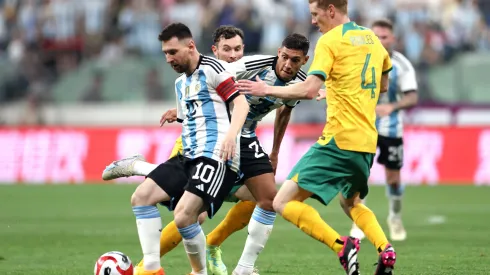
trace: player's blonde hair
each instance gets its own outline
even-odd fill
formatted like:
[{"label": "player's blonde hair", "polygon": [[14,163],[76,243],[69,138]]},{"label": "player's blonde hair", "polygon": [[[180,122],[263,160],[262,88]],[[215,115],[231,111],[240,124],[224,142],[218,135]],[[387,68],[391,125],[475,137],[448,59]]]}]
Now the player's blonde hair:
[{"label": "player's blonde hair", "polygon": [[348,0],[309,0],[309,4],[314,3],[316,2],[319,8],[324,9],[328,9],[326,8],[330,5],[332,5],[338,10],[345,14],[347,14],[347,8]]}]

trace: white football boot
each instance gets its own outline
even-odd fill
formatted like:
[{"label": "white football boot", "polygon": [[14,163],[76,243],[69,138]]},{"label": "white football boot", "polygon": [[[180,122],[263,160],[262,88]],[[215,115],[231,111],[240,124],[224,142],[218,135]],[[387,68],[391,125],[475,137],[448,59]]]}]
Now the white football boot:
[{"label": "white football boot", "polygon": [[107,165],[102,174],[102,179],[106,181],[115,179],[125,177],[135,176],[134,171],[134,165],[135,161],[146,161],[144,157],[140,154],[137,154],[120,160],[114,161],[108,166]]},{"label": "white football boot", "polygon": [[390,239],[393,241],[402,241],[406,240],[407,236],[407,234],[402,222],[401,218],[388,218],[387,222],[389,229],[390,235]]}]

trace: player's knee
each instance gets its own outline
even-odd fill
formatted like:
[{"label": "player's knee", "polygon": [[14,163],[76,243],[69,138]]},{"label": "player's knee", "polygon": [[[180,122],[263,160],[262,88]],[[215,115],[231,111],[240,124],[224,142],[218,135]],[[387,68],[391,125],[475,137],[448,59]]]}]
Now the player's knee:
[{"label": "player's knee", "polygon": [[192,213],[187,207],[183,206],[184,207],[177,207],[174,211],[174,220],[178,228],[183,228],[197,222],[198,218],[198,216],[196,213]]},{"label": "player's knee", "polygon": [[257,199],[257,204],[261,209],[269,211],[274,211],[273,204],[275,198],[277,193],[277,190],[274,189],[267,193]]},{"label": "player's knee", "polygon": [[151,194],[150,190],[147,189],[145,185],[141,184],[135,191],[132,195],[131,198],[131,205],[134,206],[142,206],[151,205],[150,201],[149,201]]},{"label": "player's knee", "polygon": [[273,210],[279,214],[282,215],[284,208],[286,204],[284,201],[277,197],[273,200],[272,207],[273,205]]}]

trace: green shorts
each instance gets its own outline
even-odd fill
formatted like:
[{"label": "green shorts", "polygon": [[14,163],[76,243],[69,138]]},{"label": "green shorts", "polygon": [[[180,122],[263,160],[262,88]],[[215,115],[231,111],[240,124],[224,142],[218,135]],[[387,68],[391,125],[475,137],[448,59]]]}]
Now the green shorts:
[{"label": "green shorts", "polygon": [[368,180],[370,173],[370,169],[373,163],[374,154],[361,152],[349,151],[340,149],[333,138],[328,144],[322,145],[315,143],[299,161],[295,166],[287,178],[298,183],[299,187],[313,193],[313,198],[317,199],[326,206],[340,191],[345,198],[352,198],[358,191],[362,200],[368,193]]},{"label": "green shorts", "polygon": [[238,184],[234,186],[233,187],[229,194],[225,197],[224,201],[227,202],[237,203],[239,200],[235,195],[239,188],[243,186],[243,184]]}]

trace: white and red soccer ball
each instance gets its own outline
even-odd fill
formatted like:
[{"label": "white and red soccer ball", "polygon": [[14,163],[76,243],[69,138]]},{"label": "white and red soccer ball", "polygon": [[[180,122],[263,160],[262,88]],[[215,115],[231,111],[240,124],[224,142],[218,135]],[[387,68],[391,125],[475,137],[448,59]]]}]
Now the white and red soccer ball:
[{"label": "white and red soccer ball", "polygon": [[102,255],[97,261],[95,265],[94,272],[95,275],[133,275],[133,266],[130,258],[123,253],[116,251],[112,251]]}]

